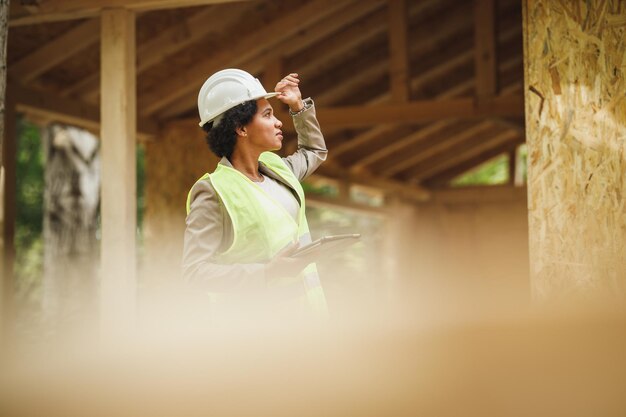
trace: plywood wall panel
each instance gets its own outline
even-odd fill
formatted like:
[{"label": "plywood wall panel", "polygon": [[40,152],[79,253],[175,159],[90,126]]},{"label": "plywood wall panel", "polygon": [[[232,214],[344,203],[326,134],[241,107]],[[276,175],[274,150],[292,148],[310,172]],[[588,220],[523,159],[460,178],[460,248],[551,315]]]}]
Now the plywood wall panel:
[{"label": "plywood wall panel", "polygon": [[185,205],[188,191],[198,178],[207,172],[213,172],[217,163],[217,157],[213,155],[206,144],[203,131],[199,128],[173,124],[164,128],[157,139],[146,144],[146,168],[144,234],[145,240],[145,249],[142,279],[152,282],[171,282],[179,279],[186,211]]},{"label": "plywood wall panel", "polygon": [[532,294],[539,300],[609,294],[623,299],[626,294],[626,80],[626,5],[624,1],[614,0],[586,2],[581,0],[566,2],[546,0],[525,0],[524,25],[527,141],[529,150],[529,218]]}]

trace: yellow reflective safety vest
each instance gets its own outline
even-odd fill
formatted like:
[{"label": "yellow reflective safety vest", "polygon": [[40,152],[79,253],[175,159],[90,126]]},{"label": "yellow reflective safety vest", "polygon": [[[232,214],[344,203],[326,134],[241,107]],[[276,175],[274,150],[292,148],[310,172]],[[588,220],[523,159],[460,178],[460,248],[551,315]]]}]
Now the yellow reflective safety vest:
[{"label": "yellow reflective safety vest", "polygon": [[[311,241],[308,225],[305,214],[305,198],[302,186],[281,157],[271,152],[263,152],[258,160],[294,189],[299,197],[300,205],[297,222],[282,205],[240,172],[233,168],[219,163],[214,173],[205,175],[197,181],[209,179],[224,205],[233,225],[233,242],[227,250],[214,256],[214,262],[222,264],[251,263],[265,263],[272,259],[281,249],[294,242],[305,244]],[[321,316],[327,315],[327,305],[315,264],[312,263],[306,267],[299,276],[280,280],[276,286],[301,285],[301,301],[307,304],[314,313]],[[187,199],[187,214],[190,210],[191,191]]]}]

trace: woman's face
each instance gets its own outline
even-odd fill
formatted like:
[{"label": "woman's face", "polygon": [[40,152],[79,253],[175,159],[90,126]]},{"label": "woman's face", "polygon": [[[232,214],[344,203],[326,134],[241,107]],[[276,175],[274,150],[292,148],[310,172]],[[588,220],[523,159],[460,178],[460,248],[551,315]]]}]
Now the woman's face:
[{"label": "woman's face", "polygon": [[275,117],[272,107],[267,99],[262,99],[257,100],[257,111],[252,120],[249,124],[245,126],[245,131],[249,144],[262,152],[267,151],[273,151],[281,149],[283,137],[281,129],[283,123]]}]

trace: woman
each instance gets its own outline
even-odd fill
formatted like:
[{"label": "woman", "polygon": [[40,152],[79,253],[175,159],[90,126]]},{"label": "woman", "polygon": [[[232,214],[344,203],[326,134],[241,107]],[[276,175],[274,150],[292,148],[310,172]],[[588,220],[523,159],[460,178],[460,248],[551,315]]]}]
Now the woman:
[{"label": "woman", "polygon": [[[267,93],[258,80],[242,70],[228,69],[213,74],[201,88],[198,99],[200,124],[207,133],[207,142],[211,150],[221,159],[215,171],[200,178],[192,188],[188,197],[183,263],[184,276],[188,282],[201,286],[215,298],[231,300],[244,294],[257,296],[270,295],[269,300],[278,303],[292,303],[321,314],[326,313],[326,303],[314,265],[288,256],[299,246],[311,241],[304,211],[305,207],[304,193],[299,182],[311,174],[326,158],[327,152],[311,98],[302,100],[297,73],[289,74],[276,84],[275,93]],[[283,159],[273,152],[282,148],[282,122],[276,118],[269,100],[273,96],[288,106],[298,137],[298,151]]]}]

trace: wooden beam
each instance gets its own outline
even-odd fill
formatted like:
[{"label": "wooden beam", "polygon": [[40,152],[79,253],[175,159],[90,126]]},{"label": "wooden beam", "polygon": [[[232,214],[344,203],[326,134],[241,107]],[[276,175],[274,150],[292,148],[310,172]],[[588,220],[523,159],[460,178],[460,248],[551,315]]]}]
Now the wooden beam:
[{"label": "wooden beam", "polygon": [[452,148],[447,152],[442,153],[420,165],[414,167],[407,173],[405,177],[418,182],[426,178],[433,177],[436,173],[444,171],[449,168],[482,152],[498,146],[504,143],[508,143],[515,139],[518,143],[524,140],[514,132],[508,131],[504,131],[495,136],[478,139],[472,138],[464,143]]},{"label": "wooden beam", "polygon": [[389,0],[388,3],[389,48],[390,52],[389,67],[391,90],[392,100],[395,102],[405,102],[409,100],[409,89],[408,80],[410,77],[409,66],[408,43],[408,10],[406,0]]},{"label": "wooden beam", "polygon": [[515,185],[516,181],[517,161],[517,154],[516,149],[514,149],[508,152],[508,183],[511,185]]},{"label": "wooden beam", "polygon": [[317,175],[333,178],[349,182],[355,184],[378,188],[388,193],[392,193],[413,201],[427,201],[430,197],[430,191],[425,188],[418,185],[403,183],[398,181],[382,179],[362,173],[358,174],[353,174],[330,161],[326,161],[316,172]]},{"label": "wooden beam", "polygon": [[[285,49],[287,55],[294,53],[312,40],[322,41],[312,45],[305,54],[298,55],[286,62],[287,67],[299,72],[310,86],[315,80],[306,77],[316,68],[316,72],[323,72],[324,66],[319,65],[347,53],[361,44],[383,33],[385,26],[384,13],[374,13],[359,21],[338,34],[334,34],[332,39],[317,36],[323,34],[317,26],[321,26],[326,31],[333,28],[344,19],[357,18],[360,14],[380,8],[382,3],[370,0],[358,2],[357,6],[362,10],[351,8],[343,9],[327,19],[324,25],[319,25],[306,31],[301,31],[274,47],[275,50]],[[317,105],[329,104],[357,89],[359,84],[370,80],[374,77],[383,77],[387,68],[382,55],[375,65],[369,65],[362,70],[350,72],[348,78],[340,83],[334,83],[332,87],[320,93],[314,94]],[[426,38],[421,42],[411,44],[413,52],[434,49],[443,36],[458,31],[457,26],[467,20],[462,7],[447,17],[445,28],[435,36],[430,36],[434,30],[442,25],[421,19],[417,35]],[[192,91],[157,113],[159,118],[169,118],[189,110],[194,105],[196,92]],[[431,0],[426,0],[418,3],[412,2],[409,10],[410,16],[417,16],[433,7],[438,8],[444,3]],[[257,58],[239,65],[250,72],[260,71],[262,61]],[[316,56],[316,60],[311,60],[309,56]]]},{"label": "wooden beam", "polygon": [[[318,24],[307,27],[300,26],[299,32],[275,45],[269,53],[262,56],[257,56],[246,62],[236,65],[253,74],[261,72],[266,65],[278,57],[282,60],[287,56],[327,38],[336,31],[343,27],[348,26],[357,19],[383,6],[380,0],[376,0],[344,2],[345,7],[326,19],[324,24]],[[156,114],[159,119],[168,119],[174,117],[191,109],[196,105],[197,91],[191,91]],[[301,79],[308,80],[297,66],[282,64],[288,72],[296,71],[301,75]],[[270,87],[266,84],[266,88]]]},{"label": "wooden beam", "polygon": [[9,26],[16,26],[58,21],[95,17],[105,9],[116,8],[123,8],[135,11],[145,11],[187,7],[239,1],[248,1],[246,0],[47,0],[37,2],[36,6],[23,6],[17,2],[12,2]]},{"label": "wooden beam", "polygon": [[444,152],[458,144],[463,142],[492,128],[492,124],[488,121],[484,121],[473,126],[467,129],[464,129],[458,133],[450,137],[444,137],[417,153],[409,155],[386,169],[380,171],[379,175],[386,178],[391,177],[403,171],[424,161],[428,161],[439,153]]},{"label": "wooden beam", "polygon": [[476,93],[478,97],[489,97],[494,96],[497,92],[497,72],[495,24],[495,0],[475,0],[474,17],[475,39],[475,65],[476,87]]},{"label": "wooden beam", "polygon": [[[424,90],[432,89],[432,86],[440,85],[444,85],[452,73],[457,74],[471,73],[468,68],[474,55],[472,45],[468,44],[468,49],[458,48],[463,46],[463,40],[459,41],[457,40],[442,46],[439,42],[438,49],[445,49],[445,59],[441,54],[437,54],[437,59],[430,58],[431,65],[424,65],[429,59],[429,53],[425,51],[419,53],[428,55],[423,62],[419,64],[424,67],[418,71],[417,75],[413,76],[410,81],[410,88],[413,95],[417,97],[424,97],[426,93]],[[507,43],[519,36],[520,32],[521,26],[516,23],[505,26],[508,28],[500,35],[499,41],[503,43]],[[349,83],[355,82],[351,77],[347,82],[341,83],[344,90],[343,97],[347,96],[354,95],[354,86],[349,90]],[[377,101],[386,101],[391,95],[386,93],[377,97]],[[459,86],[459,92],[467,92],[464,87]],[[337,89],[332,89],[332,95],[337,96]],[[437,93],[437,97],[447,97],[441,93]],[[429,36],[431,41],[437,38],[434,36]],[[513,62],[507,61],[507,65]],[[502,65],[501,70],[506,69]],[[473,79],[470,86],[473,85]]]},{"label": "wooden beam", "polygon": [[[409,51],[410,56],[421,55],[432,56],[428,60],[412,70],[420,74],[441,66],[440,61],[434,59],[434,52],[442,48],[442,44],[452,36],[470,29],[465,15],[462,6],[446,16],[445,25],[435,21],[425,22],[419,26],[415,35],[421,42],[410,42]],[[385,59],[377,59],[373,62],[364,58],[362,63],[356,62],[349,66],[343,66],[337,76],[343,79],[340,83],[328,81],[328,78],[324,78],[322,84],[322,91],[316,95],[317,103],[325,105],[336,103],[354,94],[355,90],[361,89],[371,81],[384,77],[388,67]],[[410,91],[414,92],[419,86],[420,81],[410,80]],[[387,92],[377,100],[381,102],[391,99],[391,94]],[[386,50],[376,51],[381,57],[387,56]],[[453,51],[448,51],[449,48],[445,51],[452,55],[458,55]],[[452,44],[452,48],[459,49],[459,45]],[[441,72],[455,67],[447,66]],[[374,54],[371,50],[367,54]],[[384,42],[380,45],[385,48]]]},{"label": "wooden beam", "polygon": [[[421,142],[428,139],[431,134],[442,131],[448,126],[456,122],[455,120],[436,122],[403,138],[398,139],[373,152],[371,150],[353,164],[350,171],[357,172],[362,170],[367,166],[402,151],[409,154],[418,153],[422,151],[415,151],[406,147]],[[473,77],[457,85],[440,93],[436,98],[447,98],[464,92],[468,94],[474,83]],[[516,131],[519,135],[524,135],[524,129],[523,122],[519,125],[505,119],[497,118],[489,118],[496,125],[500,125]],[[361,146],[366,145],[368,141],[363,141],[360,135],[347,142],[341,143],[340,147],[350,148],[353,141]],[[516,58],[500,64],[500,69],[509,67],[512,62],[519,63],[519,59]],[[503,93],[511,93],[515,91],[512,87],[505,86],[502,90]],[[396,130],[390,130],[388,133],[390,137],[396,136]],[[336,148],[333,147],[332,155],[336,155]],[[367,132],[362,135],[366,136]]]},{"label": "wooden beam", "polygon": [[524,201],[527,199],[527,192],[526,187],[512,187],[508,185],[495,185],[487,186],[481,185],[469,186],[459,187],[439,188],[432,191],[432,202],[442,204],[468,204],[501,203]]},{"label": "wooden beam", "polygon": [[524,101],[522,96],[506,96],[484,100],[479,103],[470,98],[460,98],[436,101],[432,100],[415,101],[404,104],[393,104],[361,107],[363,106],[351,106],[331,108],[318,108],[318,116],[323,126],[338,128],[365,126],[394,123],[420,123],[445,119],[475,119],[489,117],[522,116],[524,111]]},{"label": "wooden beam", "polygon": [[[100,130],[100,111],[99,107],[72,99],[60,97],[48,92],[32,90],[16,84],[10,85],[14,92],[18,111],[46,119],[52,121],[56,121],[84,128],[89,130],[96,131]],[[138,121],[138,136],[142,139],[147,139],[156,136],[158,129],[158,124],[153,120],[147,118],[143,118]]]},{"label": "wooden beam", "polygon": [[377,152],[360,159],[357,163],[353,164],[350,171],[355,173],[372,163],[388,156],[411,144],[417,143],[427,138],[440,132],[445,128],[450,125],[451,121],[440,121],[431,124],[405,137],[387,144]]},{"label": "wooden beam", "polygon": [[11,79],[16,80],[23,84],[26,84],[70,57],[83,50],[97,43],[100,36],[100,19],[92,19],[80,24],[54,39],[44,44],[35,51],[9,66],[8,70]]},{"label": "wooden beam", "polygon": [[[363,159],[356,162],[352,169],[353,172],[360,172],[366,165],[374,162],[391,155],[402,148],[408,146],[413,143],[419,142],[430,135],[430,131],[427,129],[421,134],[417,132],[403,139],[398,140],[386,145],[376,152],[367,154]],[[373,129],[333,147],[332,152],[332,158],[335,159],[349,151],[358,147],[362,147],[383,134],[393,138],[398,126],[390,125],[385,126],[377,127]],[[465,82],[441,92],[435,97],[436,99],[447,98],[463,93],[468,93],[474,84],[474,78],[470,77]],[[500,63],[500,69],[505,71],[520,63],[518,56]],[[423,72],[413,80],[417,86],[428,78],[431,71]],[[442,129],[454,122],[454,120],[440,122],[432,128],[436,131]],[[507,39],[513,31],[506,31],[504,38]],[[471,59],[471,54],[468,54],[467,59]]]},{"label": "wooden beam", "polygon": [[[385,13],[380,11],[369,15],[351,25],[346,25],[344,29],[337,33],[333,34],[332,38],[324,40],[313,45],[306,50],[302,50],[293,56],[288,62],[289,65],[298,70],[299,73],[309,78],[323,70],[328,63],[354,50],[364,43],[383,33],[385,29]],[[317,59],[310,59],[311,55],[317,57]]]},{"label": "wooden beam", "polygon": [[[267,24],[261,26],[259,30],[247,36],[234,41],[220,50],[216,51],[204,60],[197,63],[164,83],[156,90],[149,92],[142,97],[139,107],[143,110],[145,115],[151,115],[188,93],[198,90],[202,81],[215,71],[225,66],[233,66],[265,53],[281,41],[292,36],[300,30],[301,25],[306,26],[323,20],[342,6],[341,2],[330,0],[316,0],[296,8],[293,12],[282,15]],[[298,26],[292,23],[298,21]]]},{"label": "wooden beam", "polygon": [[[346,27],[341,32],[334,34],[332,38],[316,44],[310,48],[295,55],[289,63],[301,73],[306,76],[321,73],[336,59],[356,50],[360,46],[382,35],[387,28],[388,14],[382,9],[381,11],[370,15]],[[408,10],[409,18],[426,15],[426,18],[430,17],[434,8],[437,13],[446,3],[439,0],[423,0],[418,2],[412,1]],[[318,58],[314,60],[310,59],[311,55]]]},{"label": "wooden beam", "polygon": [[[251,13],[254,3],[250,2],[242,6],[239,6],[230,13],[224,13],[223,17],[215,21],[214,16],[221,11],[218,7],[207,7],[181,21],[181,22],[165,29],[141,44],[137,48],[137,75],[141,74],[150,68],[201,39],[209,33],[219,34],[238,21],[242,20],[244,16]],[[62,96],[73,95],[82,97],[89,102],[94,101],[99,94],[100,80],[100,74],[97,72],[86,77],[62,92]],[[210,20],[213,24],[206,24]]]},{"label": "wooden beam", "polygon": [[433,187],[446,185],[449,181],[473,168],[478,166],[487,161],[497,156],[509,151],[519,145],[519,142],[512,141],[482,152],[480,154],[458,164],[444,171],[437,173],[437,175],[422,182],[429,187]]},{"label": "wooden beam", "polygon": [[374,207],[360,204],[348,199],[342,198],[337,198],[311,193],[306,193],[306,203],[307,207],[328,207],[328,208],[344,210],[361,214],[373,215],[382,217],[386,217],[388,213],[386,209],[382,207]]},{"label": "wooden beam", "polygon": [[[425,96],[419,89],[437,83],[450,72],[471,64],[474,54],[471,42],[465,40],[449,42],[443,47],[442,43],[454,34],[459,35],[459,28],[464,27],[462,22],[467,22],[466,14],[457,12],[446,20],[451,23],[447,30],[435,31],[426,24],[419,29],[426,32],[421,36],[428,39],[428,41],[412,43],[411,54],[425,54],[426,58],[420,64],[420,68],[413,69],[418,75],[413,77],[410,82],[412,94],[416,96]],[[316,97],[319,104],[327,104],[336,103],[354,95],[355,90],[362,90],[380,82],[379,78],[385,72],[384,60],[378,59],[376,64],[368,61],[341,67],[335,73],[339,78],[346,79],[339,83],[326,81],[322,81],[322,90]],[[500,42],[506,42],[520,35],[520,24],[511,24],[499,37]],[[435,59],[432,51],[437,49],[444,49],[443,53],[448,59],[442,59],[441,53],[437,54],[437,59]],[[390,94],[386,93],[377,97],[379,101],[384,101],[390,98]],[[459,24],[451,24],[454,19],[459,19]],[[467,25],[468,35],[471,27]],[[353,69],[361,67],[367,70]]]},{"label": "wooden beam", "polygon": [[388,134],[397,128],[397,125],[383,124],[384,125],[376,126],[355,138],[354,138],[333,147],[332,151],[333,159],[336,159],[342,155],[368,142],[379,139],[388,140]]},{"label": "wooden beam", "polygon": [[103,331],[117,333],[123,330],[126,324],[133,322],[136,291],[136,145],[135,135],[136,129],[135,18],[133,12],[125,9],[110,9],[102,12],[102,42],[101,51],[102,95],[101,102],[102,174],[101,201],[102,225],[101,258],[102,271],[100,295],[101,321]]}]

